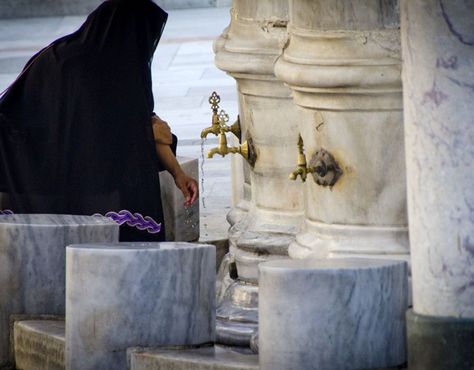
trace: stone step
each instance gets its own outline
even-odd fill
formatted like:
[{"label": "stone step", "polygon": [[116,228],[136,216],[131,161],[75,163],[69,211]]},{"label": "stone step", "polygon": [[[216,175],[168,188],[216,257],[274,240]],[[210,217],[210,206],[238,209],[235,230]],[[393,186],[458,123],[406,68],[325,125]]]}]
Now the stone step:
[{"label": "stone step", "polygon": [[250,350],[237,347],[228,347],[216,345],[212,347],[206,347],[191,349],[130,349],[128,352],[131,370],[156,370],[160,369],[179,370],[259,370],[258,355],[252,354]]},{"label": "stone step", "polygon": [[[130,370],[153,370],[157,369],[196,370],[258,370],[258,356],[253,354],[249,350],[220,346],[191,349],[143,349],[131,348],[128,352],[131,364]],[[60,320],[30,320],[16,322],[14,326],[14,351],[17,370],[65,370],[64,356],[65,340],[65,322]]]},{"label": "stone step", "polygon": [[64,356],[65,340],[65,322],[62,320],[30,320],[28,321],[17,321],[14,325],[14,353],[16,365],[16,369],[21,370],[65,370]]}]

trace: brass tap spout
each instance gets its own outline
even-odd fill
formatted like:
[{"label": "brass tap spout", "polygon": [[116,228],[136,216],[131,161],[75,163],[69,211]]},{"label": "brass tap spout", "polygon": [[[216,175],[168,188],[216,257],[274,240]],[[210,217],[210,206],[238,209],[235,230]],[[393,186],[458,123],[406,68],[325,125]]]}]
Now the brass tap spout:
[{"label": "brass tap spout", "polygon": [[298,155],[297,168],[289,175],[289,179],[291,180],[295,180],[300,176],[302,181],[305,182],[308,174],[313,172],[313,168],[308,168],[306,158],[304,151],[304,144],[301,135],[299,135],[298,146]]},{"label": "brass tap spout", "polygon": [[211,133],[215,135],[215,136],[219,135],[220,131],[220,124],[219,117],[218,113],[220,100],[221,100],[219,95],[214,91],[210,97],[209,96],[209,101],[213,113],[212,116],[211,126],[204,129],[201,133],[201,138],[203,139],[207,137]]},{"label": "brass tap spout", "polygon": [[219,134],[219,142],[218,147],[211,149],[208,154],[208,159],[213,158],[214,154],[218,154],[224,157],[229,154],[234,153],[241,153],[241,148],[239,147],[228,147],[225,133],[224,131]]},{"label": "brass tap spout", "polygon": [[219,135],[219,142],[218,147],[211,149],[208,154],[208,159],[213,158],[214,154],[218,154],[224,157],[229,154],[241,154],[244,158],[248,160],[249,154],[248,142],[246,140],[240,147],[229,147],[227,141],[225,128],[221,128],[221,131]]}]

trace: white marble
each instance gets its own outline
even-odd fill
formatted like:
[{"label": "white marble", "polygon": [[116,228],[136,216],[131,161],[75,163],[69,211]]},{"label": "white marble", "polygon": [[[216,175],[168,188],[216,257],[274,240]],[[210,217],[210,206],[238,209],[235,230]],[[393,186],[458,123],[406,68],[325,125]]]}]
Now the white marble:
[{"label": "white marble", "polygon": [[110,220],[100,217],[61,215],[19,215],[0,216],[0,365],[8,360],[9,342],[9,317],[13,314],[53,314],[64,315],[65,309],[65,248],[67,244],[76,243],[99,242],[118,242],[118,225]]},{"label": "white marble", "polygon": [[335,370],[380,368],[399,365],[406,361],[405,346],[405,312],[407,308],[408,285],[406,262],[355,258],[354,259],[298,260],[284,260],[267,262],[259,265],[259,345],[260,365],[262,370],[299,370],[304,369]]},{"label": "white marble", "polygon": [[302,108],[298,128],[304,141],[306,158],[308,163],[316,152],[323,148],[333,155],[342,170],[342,176],[332,188],[319,186],[310,175],[305,184],[305,224],[288,250],[292,258],[324,257],[377,256],[381,258],[395,257],[409,259],[403,131],[400,41],[398,2],[393,0],[302,0],[290,2],[289,43],[275,65],[275,75],[293,89],[293,102]]},{"label": "white marble", "polygon": [[474,318],[474,126],[473,113],[474,91],[474,3],[460,0],[441,1],[426,0],[422,1],[402,1],[402,40],[404,59],[405,137],[406,147],[410,233],[413,273],[414,310],[417,314],[458,318]]},{"label": "white marble", "polygon": [[64,370],[65,326],[64,320],[27,320],[14,322],[14,348],[15,368],[23,370]]},{"label": "white marble", "polygon": [[[235,257],[240,283],[257,285],[258,263],[274,257],[279,258],[288,254],[288,245],[293,241],[303,217],[303,190],[301,184],[288,181],[288,175],[293,169],[297,152],[296,148],[298,119],[296,108],[291,99],[291,90],[274,76],[274,63],[282,52],[287,40],[288,4],[287,0],[262,0],[258,1],[234,0],[231,23],[214,45],[216,53],[215,65],[236,79],[239,93],[239,111],[243,139],[252,138],[257,155],[255,166],[251,167],[245,162],[235,161],[233,166],[234,206],[227,218],[232,226],[229,232],[230,252]],[[240,310],[243,315],[252,312],[243,320],[255,327],[253,311],[256,311],[256,306],[249,310],[237,299],[227,296],[235,305],[235,310]],[[236,322],[235,342],[223,342],[233,344],[240,343],[242,322]],[[227,328],[224,336],[228,337]]]},{"label": "white marble", "polygon": [[126,348],[138,346],[195,345],[214,342],[215,333],[215,247],[210,245],[183,243],[126,243],[104,244],[68,246],[66,256],[66,364],[67,370],[127,369]]},{"label": "white marble", "polygon": [[[188,207],[184,207],[184,198],[182,193],[176,186],[173,177],[165,170],[160,173],[160,185],[165,224],[165,235],[166,241],[190,242],[198,240],[200,235],[200,222],[199,224],[200,208],[199,201]],[[199,179],[199,159],[177,156],[177,159],[184,172],[197,180]]]}]

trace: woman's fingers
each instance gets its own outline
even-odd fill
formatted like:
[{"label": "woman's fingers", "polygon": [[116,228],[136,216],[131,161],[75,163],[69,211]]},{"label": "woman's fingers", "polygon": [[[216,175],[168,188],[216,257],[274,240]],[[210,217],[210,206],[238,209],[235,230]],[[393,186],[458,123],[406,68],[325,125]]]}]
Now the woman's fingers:
[{"label": "woman's fingers", "polygon": [[194,203],[195,202],[197,198],[199,193],[197,181],[193,179],[190,179],[190,181],[188,185],[188,188],[192,194],[190,200],[190,205]]},{"label": "woman's fingers", "polygon": [[198,197],[199,193],[199,189],[197,181],[190,176],[184,175],[185,176],[180,176],[175,179],[176,184],[182,192],[185,199],[184,205],[187,207],[191,205],[195,202]]}]

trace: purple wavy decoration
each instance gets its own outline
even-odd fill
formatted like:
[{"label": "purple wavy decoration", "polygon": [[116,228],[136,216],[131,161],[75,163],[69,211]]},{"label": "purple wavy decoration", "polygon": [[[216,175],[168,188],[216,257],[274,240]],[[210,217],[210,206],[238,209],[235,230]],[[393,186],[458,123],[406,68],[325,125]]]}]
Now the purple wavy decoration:
[{"label": "purple wavy decoration", "polygon": [[[145,230],[149,233],[154,234],[161,232],[161,224],[156,222],[153,218],[137,213],[132,214],[129,210],[122,210],[117,213],[115,212],[109,212],[105,214],[105,217],[109,218],[116,222],[117,224],[122,225],[126,223],[129,226],[134,227],[140,230]],[[14,215],[13,211],[6,209],[4,210],[0,210],[0,215]],[[92,216],[97,216],[104,217],[103,215],[97,213]]]},{"label": "purple wavy decoration", "polygon": [[[117,213],[115,212],[108,212],[104,216],[111,219],[120,225],[126,224],[129,226],[134,227],[140,230],[145,230],[149,233],[154,234],[161,232],[161,224],[157,223],[154,219],[148,216],[144,216],[139,213],[132,214],[129,210],[122,210]],[[100,214],[94,214],[94,216],[100,216],[104,217]]]}]

